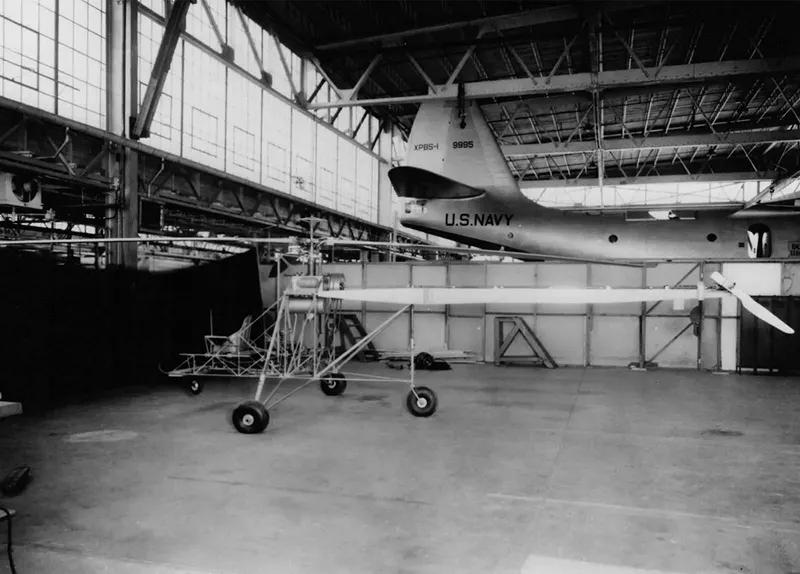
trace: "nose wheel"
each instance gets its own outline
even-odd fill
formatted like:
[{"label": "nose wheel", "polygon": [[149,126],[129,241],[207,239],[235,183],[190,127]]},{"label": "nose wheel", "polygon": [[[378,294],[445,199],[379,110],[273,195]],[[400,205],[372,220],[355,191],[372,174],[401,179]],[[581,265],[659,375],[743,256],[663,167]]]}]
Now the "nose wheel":
[{"label": "nose wheel", "polygon": [[202,393],[203,389],[203,383],[198,380],[192,380],[189,386],[190,392],[194,395],[198,395]]},{"label": "nose wheel", "polygon": [[265,406],[260,401],[249,400],[238,405],[234,410],[232,414],[232,421],[237,431],[243,434],[255,434],[263,432],[269,424],[269,414]]},{"label": "nose wheel", "polygon": [[438,404],[438,400],[434,391],[428,387],[420,386],[412,387],[407,396],[406,405],[408,411],[413,415],[417,417],[428,417],[435,413]]}]

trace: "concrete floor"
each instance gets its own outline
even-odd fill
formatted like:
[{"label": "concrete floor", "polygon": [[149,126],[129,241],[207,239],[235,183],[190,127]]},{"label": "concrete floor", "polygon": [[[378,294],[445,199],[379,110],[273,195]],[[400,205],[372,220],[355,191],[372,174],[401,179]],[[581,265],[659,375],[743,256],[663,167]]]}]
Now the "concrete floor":
[{"label": "concrete floor", "polygon": [[[254,389],[250,381],[207,381],[206,392],[195,398],[173,387],[135,391],[64,408],[43,418],[15,417],[0,421],[0,473],[22,464],[31,465],[36,479],[22,496],[0,502],[19,511],[14,525],[16,558],[19,574],[91,572],[146,573],[473,573],[741,572],[786,574],[800,569],[800,380],[754,376],[719,376],[689,372],[632,372],[622,369],[557,369],[456,365],[452,372],[418,374],[439,392],[440,410],[430,419],[416,419],[404,410],[405,386],[381,383],[351,384],[342,397],[329,398],[314,385],[278,406],[264,435],[239,435],[229,422],[231,409]],[[102,430],[120,432],[104,435],[80,435]],[[375,364],[380,375],[398,374]]]}]

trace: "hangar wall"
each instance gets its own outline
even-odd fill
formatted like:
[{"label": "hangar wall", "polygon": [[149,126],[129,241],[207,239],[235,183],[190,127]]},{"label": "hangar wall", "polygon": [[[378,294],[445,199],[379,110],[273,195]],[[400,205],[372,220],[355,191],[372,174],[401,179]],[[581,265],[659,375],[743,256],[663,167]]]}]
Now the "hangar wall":
[{"label": "hangar wall", "polygon": [[[245,16],[239,17],[235,6],[225,0],[210,0],[192,5],[187,15],[185,33],[176,48],[146,143],[158,149],[218,169],[291,196],[310,201],[355,218],[387,226],[392,226],[397,205],[392,196],[387,167],[393,156],[393,130],[382,129],[379,120],[361,107],[307,112],[293,104],[293,88],[316,95],[315,102],[328,102],[338,97],[318,71]],[[110,16],[125,5],[117,0],[0,0],[0,96],[100,129],[109,129],[108,99],[112,80],[109,69]],[[164,32],[165,5],[163,0],[139,0],[135,38],[139,104],[142,102]],[[269,88],[262,80],[260,64],[273,77]],[[404,230],[405,234],[428,237],[420,232]],[[244,27],[248,28],[253,45],[247,38]]]},{"label": "hangar wall", "polygon": [[[624,366],[640,360],[639,331],[644,316],[644,357],[663,367],[696,368],[701,355],[700,368],[732,370],[736,367],[739,303],[731,299],[704,301],[701,352],[688,315],[698,301],[687,301],[683,308],[674,308],[671,302],[606,305],[523,305],[503,304],[418,307],[393,323],[376,341],[378,349],[407,350],[409,337],[414,336],[416,351],[471,350],[485,361],[493,361],[494,317],[502,315],[518,315],[524,318],[560,366]],[[721,271],[753,295],[786,295],[800,293],[800,281],[793,281],[800,272],[800,265],[784,263],[667,263],[644,269],[605,265],[554,263],[403,262],[399,263],[360,263],[323,265],[323,273],[344,273],[348,288],[423,286],[484,287],[500,286],[511,287],[655,287],[696,286],[702,270],[708,286],[712,271]],[[344,302],[344,309],[359,314],[368,330],[375,327],[397,310],[397,305]],[[524,345],[517,343],[508,351],[512,354],[525,353]]]}]

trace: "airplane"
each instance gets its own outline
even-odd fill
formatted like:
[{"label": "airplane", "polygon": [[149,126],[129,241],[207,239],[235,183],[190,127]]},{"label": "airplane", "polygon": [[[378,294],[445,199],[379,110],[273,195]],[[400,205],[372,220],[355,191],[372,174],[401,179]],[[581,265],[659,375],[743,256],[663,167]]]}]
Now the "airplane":
[{"label": "airplane", "polygon": [[698,211],[693,219],[675,219],[644,221],[625,221],[624,214],[586,215],[543,206],[525,196],[520,189],[492,132],[476,102],[465,102],[462,109],[454,102],[423,102],[416,116],[409,138],[405,165],[392,168],[388,174],[397,196],[407,200],[399,222],[405,227],[483,249],[537,254],[545,258],[604,261],[759,260],[789,257],[792,251],[800,251],[800,226],[796,219],[800,211],[775,208],[722,209]]}]

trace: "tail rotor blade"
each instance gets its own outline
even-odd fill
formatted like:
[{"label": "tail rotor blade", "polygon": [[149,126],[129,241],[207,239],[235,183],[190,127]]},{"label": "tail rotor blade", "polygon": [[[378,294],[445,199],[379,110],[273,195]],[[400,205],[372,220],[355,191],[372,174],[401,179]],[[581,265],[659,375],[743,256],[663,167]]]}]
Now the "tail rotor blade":
[{"label": "tail rotor blade", "polygon": [[792,328],[760,304],[752,299],[752,297],[740,289],[735,287],[734,284],[718,272],[713,272],[710,278],[727,290],[741,301],[743,307],[755,316],[781,331],[788,334],[793,334],[796,332]]}]

